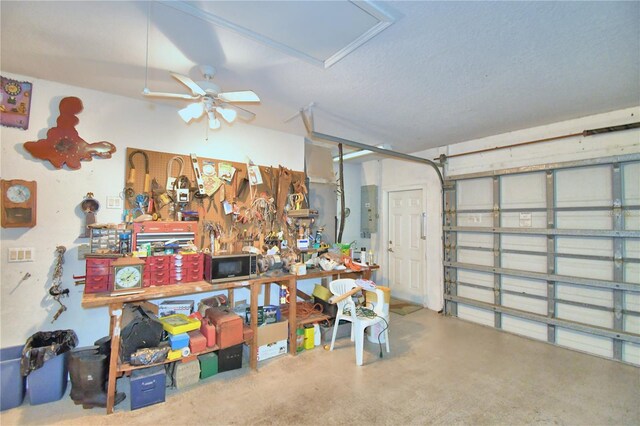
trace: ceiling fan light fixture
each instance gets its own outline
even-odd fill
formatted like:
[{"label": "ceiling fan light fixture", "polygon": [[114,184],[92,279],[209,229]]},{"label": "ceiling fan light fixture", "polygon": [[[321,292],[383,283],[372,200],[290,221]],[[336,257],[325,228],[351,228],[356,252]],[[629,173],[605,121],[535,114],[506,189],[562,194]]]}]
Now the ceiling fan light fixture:
[{"label": "ceiling fan light fixture", "polygon": [[184,108],[178,111],[178,113],[183,120],[188,123],[192,120],[200,117],[204,112],[204,107],[201,102],[197,102],[191,104]]},{"label": "ceiling fan light fixture", "polygon": [[223,119],[229,123],[231,123],[236,119],[237,115],[236,111],[230,108],[216,107],[216,112],[221,115]]},{"label": "ceiling fan light fixture", "polygon": [[209,121],[209,125],[210,129],[215,130],[220,128],[221,126],[221,122],[215,116],[212,111],[209,111],[208,113]]}]

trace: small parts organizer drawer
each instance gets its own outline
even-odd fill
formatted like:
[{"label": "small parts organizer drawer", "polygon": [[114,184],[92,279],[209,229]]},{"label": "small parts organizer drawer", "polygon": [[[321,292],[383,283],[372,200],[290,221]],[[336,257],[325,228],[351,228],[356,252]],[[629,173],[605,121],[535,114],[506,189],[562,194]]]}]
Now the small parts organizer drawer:
[{"label": "small parts organizer drawer", "polygon": [[111,278],[111,263],[114,258],[108,258],[86,257],[86,276],[84,293],[93,293],[106,292],[110,290]]},{"label": "small parts organizer drawer", "polygon": [[[157,286],[198,281],[203,280],[203,254],[185,254],[181,255],[151,256],[146,258],[143,279],[143,287]],[[86,268],[85,293],[94,293],[107,292],[112,290],[111,264],[115,257],[86,257]]]}]

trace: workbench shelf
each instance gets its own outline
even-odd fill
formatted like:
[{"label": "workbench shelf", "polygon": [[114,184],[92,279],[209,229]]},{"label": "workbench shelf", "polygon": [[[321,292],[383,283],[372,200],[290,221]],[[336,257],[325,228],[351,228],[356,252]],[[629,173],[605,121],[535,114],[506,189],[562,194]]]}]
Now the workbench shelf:
[{"label": "workbench shelf", "polygon": [[[276,276],[264,276],[250,280],[212,284],[205,281],[201,281],[146,288],[127,294],[96,293],[83,295],[82,304],[83,308],[90,308],[108,306],[110,318],[111,354],[108,375],[107,404],[106,408],[107,414],[113,413],[116,387],[116,378],[124,373],[150,366],[132,366],[127,363],[119,365],[120,337],[122,310],[125,303],[138,303],[145,304],[148,300],[227,290],[231,302],[234,289],[249,287],[251,294],[250,301],[252,338],[245,342],[250,348],[249,364],[251,369],[257,369],[257,349],[256,340],[257,336],[258,298],[262,286],[266,285],[265,298],[265,304],[269,304],[270,284],[283,285],[287,287],[290,294],[297,295],[297,281],[318,278],[329,278],[359,275],[366,279],[370,279],[372,270],[377,269],[377,265],[370,268],[359,272],[345,271],[320,271],[305,275],[298,276],[287,274]],[[289,324],[289,342],[296,342],[296,330],[298,326],[324,320],[327,316],[323,314],[316,314],[308,318],[297,320],[297,303],[290,303],[288,312]],[[296,345],[290,345],[289,353],[296,356]],[[195,355],[213,351],[217,348],[212,347]],[[179,360],[162,362],[162,364],[179,361]]]},{"label": "workbench shelf", "polygon": [[[118,365],[117,371],[118,375],[125,374],[130,372],[134,370],[146,368],[155,366],[162,365],[174,362],[181,362],[184,358],[169,360],[168,359],[161,362],[146,365],[134,366],[128,363],[122,363]],[[190,354],[186,359],[196,357],[208,353],[216,351],[220,349],[217,344],[202,351],[195,353]]]}]

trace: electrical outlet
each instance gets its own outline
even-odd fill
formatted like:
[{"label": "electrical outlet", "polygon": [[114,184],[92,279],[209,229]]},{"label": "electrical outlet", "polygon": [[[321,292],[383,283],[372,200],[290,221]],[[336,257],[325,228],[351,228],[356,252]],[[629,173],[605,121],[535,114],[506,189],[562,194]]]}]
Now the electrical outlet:
[{"label": "electrical outlet", "polygon": [[23,262],[34,262],[34,254],[35,248],[8,248],[8,262],[14,263]]},{"label": "electrical outlet", "polygon": [[117,196],[107,196],[107,209],[122,209],[123,205],[123,201],[121,197]]}]

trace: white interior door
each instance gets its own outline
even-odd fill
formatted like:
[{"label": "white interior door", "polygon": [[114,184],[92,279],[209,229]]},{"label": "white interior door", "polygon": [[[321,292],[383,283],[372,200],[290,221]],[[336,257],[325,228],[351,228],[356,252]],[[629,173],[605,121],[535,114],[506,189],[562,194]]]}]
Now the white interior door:
[{"label": "white interior door", "polygon": [[425,209],[423,205],[423,194],[421,189],[414,190],[394,191],[388,193],[388,209],[389,215],[387,248],[389,271],[389,285],[391,289],[391,295],[395,298],[411,301],[420,304],[424,304],[424,294],[426,261],[424,251],[424,228],[423,213]]}]

